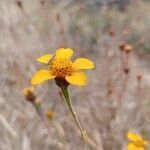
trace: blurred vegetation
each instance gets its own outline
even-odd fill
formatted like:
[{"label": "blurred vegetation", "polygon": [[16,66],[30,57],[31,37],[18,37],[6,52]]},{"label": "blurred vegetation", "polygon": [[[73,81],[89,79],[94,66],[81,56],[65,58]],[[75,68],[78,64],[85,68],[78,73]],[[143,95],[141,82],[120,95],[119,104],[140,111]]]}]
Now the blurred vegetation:
[{"label": "blurred vegetation", "polygon": [[[87,47],[91,48],[91,45],[95,45],[97,43],[97,39],[101,36],[105,35],[111,30],[117,34],[120,34],[121,38],[123,38],[119,40],[124,40],[132,44],[135,46],[137,51],[142,49],[143,51],[148,52],[149,52],[150,35],[148,33],[150,30],[150,14],[146,12],[149,10],[149,2],[147,1],[144,2],[140,1],[134,2],[130,1],[115,1],[111,3],[106,3],[108,7],[102,7],[102,1],[100,4],[100,1],[92,1],[94,2],[88,1],[90,2],[84,2],[76,13],[70,16],[71,17],[66,29],[68,33],[72,35],[72,39],[74,35],[78,35],[82,41],[83,38],[84,42],[85,43],[89,45]],[[69,10],[75,8],[76,5],[71,4],[66,8]],[[118,5],[123,5],[121,6],[125,9],[118,9]],[[134,9],[139,7],[140,4],[140,9]],[[99,5],[95,5],[95,4],[99,3]],[[132,5],[129,3],[133,3]]]},{"label": "blurred vegetation", "polygon": [[[150,7],[150,0],[86,0],[31,0],[16,0],[10,1],[2,0],[0,3],[0,61],[0,112],[16,132],[19,138],[15,139],[0,125],[0,149],[11,150],[11,149],[36,150],[62,149],[69,150],[73,147],[73,150],[82,149],[78,130],[71,119],[57,88],[52,88],[56,85],[52,82],[38,86],[35,90],[38,97],[43,100],[42,105],[43,110],[53,110],[55,114],[51,126],[51,130],[52,134],[48,134],[41,122],[32,106],[26,102],[20,92],[24,87],[29,86],[31,77],[40,65],[35,61],[39,56],[53,52],[58,48],[63,47],[69,47],[75,50],[75,56],[86,57],[91,59],[95,62],[96,67],[92,72],[88,72],[89,80],[89,84],[83,88],[79,88],[71,87],[71,96],[78,115],[80,115],[81,122],[93,140],[98,146],[103,145],[104,150],[119,150],[127,144],[126,133],[131,127],[149,138],[149,133],[150,96],[149,92],[150,88],[149,67],[149,61],[150,51],[150,15],[149,11]],[[119,50],[119,44],[123,42],[127,43],[131,50],[130,56]],[[94,149],[91,145],[86,146],[89,150]],[[119,99],[122,95],[122,100]]]}]

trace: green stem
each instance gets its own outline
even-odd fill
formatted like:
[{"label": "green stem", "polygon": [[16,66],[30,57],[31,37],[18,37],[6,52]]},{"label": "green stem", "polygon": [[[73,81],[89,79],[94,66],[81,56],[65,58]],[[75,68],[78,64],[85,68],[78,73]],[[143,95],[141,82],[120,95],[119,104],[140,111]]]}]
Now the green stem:
[{"label": "green stem", "polygon": [[83,138],[84,144],[86,141],[86,134],[82,127],[78,118],[75,111],[74,110],[73,106],[71,102],[71,99],[70,99],[68,87],[62,87],[61,89],[65,100],[73,117],[78,127],[79,128]]},{"label": "green stem", "polygon": [[41,108],[41,104],[39,104],[33,103],[34,108],[35,106],[36,111],[40,118],[43,123],[47,129],[50,134],[51,134],[51,132],[49,126],[46,121],[43,115],[42,109]]}]

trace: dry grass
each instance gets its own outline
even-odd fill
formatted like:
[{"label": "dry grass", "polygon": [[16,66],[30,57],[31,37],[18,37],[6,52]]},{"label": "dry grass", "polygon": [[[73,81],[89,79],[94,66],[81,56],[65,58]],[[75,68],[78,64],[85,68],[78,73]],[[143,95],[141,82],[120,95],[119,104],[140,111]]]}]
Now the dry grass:
[{"label": "dry grass", "polygon": [[[75,51],[75,57],[80,56],[85,56],[93,60],[97,67],[92,71],[88,72],[89,82],[84,88],[71,86],[71,94],[74,106],[83,126],[92,140],[92,143],[88,143],[84,148],[88,150],[96,149],[113,150],[124,150],[127,142],[126,133],[129,129],[137,131],[147,138],[150,139],[150,98],[149,53],[150,47],[148,44],[150,41],[150,15],[149,13],[150,3],[146,1],[138,1],[129,5],[123,13],[114,8],[109,9],[105,7],[101,8],[88,6],[83,3],[65,0],[56,3],[33,0],[25,0],[21,3],[17,3],[13,0],[1,0],[0,5],[0,103],[0,150],[71,150],[69,149],[78,150],[83,149],[80,133],[73,120],[63,100],[59,95],[59,90],[56,86],[53,81],[41,85],[36,88],[36,94],[42,101],[42,107],[44,111],[51,109],[55,112],[54,119],[49,122],[51,135],[42,123],[33,106],[26,102],[21,93],[22,88],[30,85],[30,78],[39,66],[35,59],[43,54],[52,52],[60,47],[72,47]],[[134,46],[134,51],[126,55],[117,48],[121,41],[130,42]],[[129,69],[128,73],[124,73],[124,69]]]}]

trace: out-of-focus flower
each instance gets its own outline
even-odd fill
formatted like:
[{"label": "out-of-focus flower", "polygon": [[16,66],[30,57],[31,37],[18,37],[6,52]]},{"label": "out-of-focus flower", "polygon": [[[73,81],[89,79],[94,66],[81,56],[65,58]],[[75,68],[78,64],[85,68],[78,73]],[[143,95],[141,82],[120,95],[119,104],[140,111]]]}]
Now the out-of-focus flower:
[{"label": "out-of-focus flower", "polygon": [[46,114],[47,117],[50,121],[54,116],[54,112],[52,111],[47,111]]},{"label": "out-of-focus flower", "polygon": [[148,143],[148,141],[147,141],[140,135],[129,131],[127,134],[127,138],[131,141],[127,144],[127,150],[146,150],[146,146]]},{"label": "out-of-focus flower", "polygon": [[125,42],[121,42],[120,44],[119,42],[119,48],[122,52],[123,51],[125,46]]},{"label": "out-of-focus flower", "polygon": [[31,102],[34,103],[36,99],[36,95],[34,93],[34,87],[33,86],[31,87],[27,87],[22,90],[23,95],[25,96],[26,100]]},{"label": "out-of-focus flower", "polygon": [[126,44],[124,48],[124,50],[126,53],[130,53],[133,49],[132,45],[128,44]]},{"label": "out-of-focus flower", "polygon": [[133,49],[132,45],[130,44],[124,43],[126,42],[122,42],[119,44],[119,48],[122,52],[123,51],[127,53],[130,53]]},{"label": "out-of-focus flower", "polygon": [[63,85],[67,85],[72,84],[82,86],[86,84],[87,83],[87,79],[85,73],[78,70],[87,69],[93,69],[94,67],[94,63],[91,61],[85,58],[80,58],[76,59],[73,63],[71,60],[71,56],[73,55],[73,50],[69,48],[61,48],[57,50],[56,50],[55,54],[50,54],[42,56],[36,60],[40,62],[41,63],[47,64],[49,65],[48,69],[45,69],[37,71],[33,76],[31,80],[32,85],[40,84],[46,80],[55,79],[57,85],[61,87]]}]

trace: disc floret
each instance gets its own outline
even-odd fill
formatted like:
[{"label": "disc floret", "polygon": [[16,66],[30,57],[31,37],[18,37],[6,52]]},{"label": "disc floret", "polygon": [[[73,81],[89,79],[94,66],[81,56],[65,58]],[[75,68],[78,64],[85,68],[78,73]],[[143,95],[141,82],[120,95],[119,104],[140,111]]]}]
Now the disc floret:
[{"label": "disc floret", "polygon": [[70,59],[66,59],[64,58],[62,59],[55,59],[51,62],[50,67],[51,74],[54,76],[62,78],[65,78],[65,76],[70,75],[68,76],[72,75],[74,69],[73,68],[73,64]]}]

